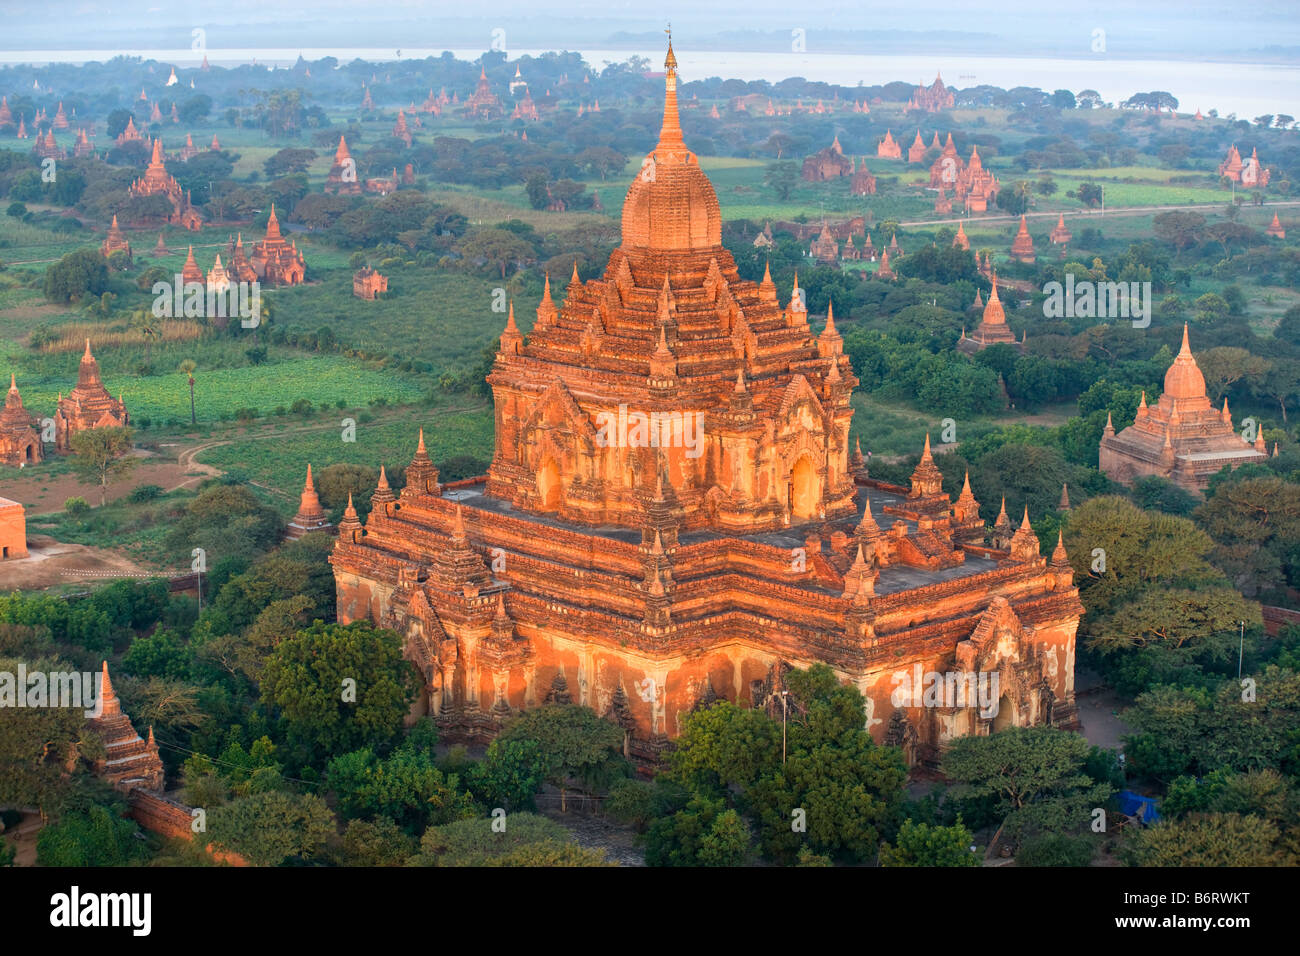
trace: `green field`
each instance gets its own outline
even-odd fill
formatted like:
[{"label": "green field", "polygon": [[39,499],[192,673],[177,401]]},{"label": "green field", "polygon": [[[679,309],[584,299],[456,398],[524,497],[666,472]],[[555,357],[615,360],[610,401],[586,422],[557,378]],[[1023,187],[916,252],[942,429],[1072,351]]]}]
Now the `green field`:
[{"label": "green field", "polygon": [[[195,372],[195,402],[200,421],[208,421],[243,408],[256,408],[265,416],[278,406],[288,407],[299,398],[309,399],[316,407],[331,406],[343,400],[349,409],[363,406],[380,397],[392,404],[407,404],[420,399],[423,390],[414,379],[404,378],[336,355],[303,355],[295,359],[254,367],[205,370],[200,366]],[[111,374],[105,371],[105,385],[114,395],[121,394],[134,419],[148,418],[160,425],[168,419],[189,422],[190,401],[187,377],[179,372],[143,377]],[[76,382],[76,358],[68,357],[68,373],[60,380],[25,381],[22,386],[24,404],[35,410],[52,409],[59,391],[66,393]]]},{"label": "green field", "polygon": [[357,421],[354,442],[345,442],[337,420],[323,421],[318,417],[306,423],[290,421],[278,426],[240,430],[230,433],[231,443],[201,451],[196,460],[220,469],[239,471],[254,483],[274,493],[274,503],[288,516],[296,510],[307,463],[318,470],[336,462],[373,466],[406,466],[415,452],[419,428],[423,427],[428,451],[435,463],[453,456],[472,455],[487,464],[493,453],[493,413],[487,404],[471,404],[469,400],[459,396],[433,408],[411,409],[397,420],[385,419],[369,423]]}]

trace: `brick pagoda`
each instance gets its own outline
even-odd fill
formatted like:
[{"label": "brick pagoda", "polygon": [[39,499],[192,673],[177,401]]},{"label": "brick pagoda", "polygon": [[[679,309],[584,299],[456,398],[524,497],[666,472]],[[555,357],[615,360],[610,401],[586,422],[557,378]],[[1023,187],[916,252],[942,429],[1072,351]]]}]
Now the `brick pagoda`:
[{"label": "brick pagoda", "polygon": [[992,290],[989,298],[983,309],[981,322],[971,335],[967,335],[964,330],[957,346],[958,350],[970,355],[996,344],[1007,344],[1019,348],[1012,330],[1007,326],[1004,308],[998,296],[996,272],[992,277]]},{"label": "brick pagoda", "polygon": [[877,151],[878,158],[901,159],[901,149],[897,142],[893,140],[891,131],[887,130],[886,137],[878,144]]},{"label": "brick pagoda", "polygon": [[255,244],[249,261],[259,280],[268,285],[300,285],[305,279],[305,259],[295,246],[282,237],[273,203],[264,240]]},{"label": "brick pagoda", "polygon": [[920,163],[923,159],[927,148],[918,129],[914,140],[908,150],[908,163]]},{"label": "brick pagoda", "polygon": [[1066,245],[1071,241],[1072,236],[1064,222],[1063,212],[1058,216],[1058,223],[1053,229],[1049,237],[1052,244]]},{"label": "brick pagoda", "polygon": [[928,112],[939,112],[944,109],[952,109],[955,104],[955,96],[943,83],[941,76],[937,73],[935,82],[928,87],[920,84],[914,91],[906,106],[907,110],[924,110]]},{"label": "brick pagoda", "polygon": [[11,383],[0,416],[0,464],[16,467],[23,467],[43,461],[44,448],[33,418],[24,407],[16,382],[16,378],[11,372]]},{"label": "brick pagoda", "polygon": [[54,416],[55,428],[55,448],[61,452],[70,452],[72,435],[84,430],[105,427],[121,427],[129,424],[129,415],[123,401],[112,397],[103,384],[98,364],[91,352],[88,338],[85,351],[80,361],[77,384],[66,397],[59,398]]},{"label": "brick pagoda", "polygon": [[1109,417],[1100,443],[1099,468],[1111,478],[1128,484],[1145,475],[1163,476],[1193,493],[1204,493],[1211,477],[1226,466],[1235,469],[1243,464],[1261,462],[1267,458],[1265,441],[1260,431],[1253,446],[1234,430],[1226,399],[1222,411],[1212,408],[1203,376],[1190,349],[1187,328],[1185,324],[1180,352],[1165,375],[1163,391],[1156,405],[1148,407],[1144,392],[1134,424],[1116,434]]},{"label": "brick pagoda", "polygon": [[106,754],[94,763],[94,771],[117,789],[129,793],[135,789],[162,790],[164,783],[164,769],[151,726],[147,740],[141,738],[122,708],[111,682],[106,661],[103,662],[99,692],[100,715],[89,720],[89,726],[104,742]]},{"label": "brick pagoda", "polygon": [[202,225],[202,218],[192,204],[189,194],[183,191],[176,179],[165,170],[161,140],[154,139],[152,157],[143,177],[133,182],[129,189],[129,196],[136,197],[162,195],[171,203],[173,212],[167,218],[168,223],[179,225],[190,231],[198,231]]},{"label": "brick pagoda", "polygon": [[[721,697],[755,708],[778,705],[787,669],[824,662],[865,694],[867,726],[877,741],[901,744],[910,761],[934,761],[947,739],[1018,725],[1074,725],[1074,635],[1082,611],[1063,547],[1045,559],[1026,518],[1004,548],[988,548],[970,489],[952,502],[927,447],[908,488],[871,481],[849,452],[854,376],[832,316],[815,335],[797,290],[783,306],[769,277],[757,284],[742,279],[721,240],[721,214],[714,189],[683,140],[678,116],[676,60],[669,45],[663,127],[648,160],[656,175],[634,179],[623,206],[621,243],[598,280],[572,280],[559,307],[547,284],[527,341],[509,315],[489,381],[495,402],[496,448],[488,476],[445,485],[421,444],[399,495],[382,480],[365,526],[349,506],[332,557],[341,623],[365,618],[399,631],[425,685],[416,712],[432,714],[448,738],[487,739],[514,712],[567,696],[623,727],[631,756],[653,760],[693,708]],[[967,706],[940,708],[890,702],[898,674],[924,670],[999,671],[1002,693],[996,717]],[[654,446],[638,421],[702,425],[687,442],[658,427]]]},{"label": "brick pagoda", "polygon": [[360,195],[361,187],[357,173],[355,161],[351,156],[344,136],[341,135],[333,163],[324,186],[324,193]]},{"label": "brick pagoda", "polygon": [[333,526],[329,520],[314,487],[311,467],[308,463],[305,483],[301,496],[298,510],[287,526],[286,539],[295,540],[311,533],[323,531],[333,531]]},{"label": "brick pagoda", "polygon": [[125,252],[128,260],[133,258],[131,245],[119,227],[116,214],[114,215],[105,239],[101,242],[100,250],[105,259],[109,258],[114,252],[121,251]]},{"label": "brick pagoda", "polygon": [[486,76],[485,68],[481,67],[481,74],[474,93],[466,100],[461,112],[472,117],[482,119],[493,119],[504,115],[504,109],[500,100],[491,89],[490,82]]},{"label": "brick pagoda", "polygon": [[806,157],[802,164],[801,175],[804,180],[810,182],[819,182],[854,174],[853,161],[844,155],[837,135],[831,145],[810,156]]},{"label": "brick pagoda", "polygon": [[365,299],[372,300],[379,294],[386,293],[388,289],[388,278],[368,266],[364,266],[353,275],[353,292],[354,296]]},{"label": "brick pagoda", "polygon": [[1011,257],[1023,263],[1033,264],[1036,258],[1032,238],[1028,231],[1026,216],[1022,214],[1017,235],[1014,237],[1011,247]]}]

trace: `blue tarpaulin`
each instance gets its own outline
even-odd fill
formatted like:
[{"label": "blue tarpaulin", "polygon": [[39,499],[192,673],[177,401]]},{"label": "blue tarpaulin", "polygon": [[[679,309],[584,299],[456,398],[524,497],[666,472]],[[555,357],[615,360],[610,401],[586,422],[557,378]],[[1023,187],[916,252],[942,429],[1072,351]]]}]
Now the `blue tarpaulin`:
[{"label": "blue tarpaulin", "polygon": [[1119,793],[1119,805],[1121,812],[1137,819],[1144,825],[1158,822],[1160,818],[1158,812],[1156,800],[1150,797],[1145,797],[1127,790]]}]

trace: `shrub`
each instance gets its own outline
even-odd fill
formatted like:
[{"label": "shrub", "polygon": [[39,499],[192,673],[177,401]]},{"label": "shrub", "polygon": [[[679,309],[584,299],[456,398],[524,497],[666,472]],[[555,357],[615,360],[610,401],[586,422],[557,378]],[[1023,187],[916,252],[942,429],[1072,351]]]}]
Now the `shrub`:
[{"label": "shrub", "polygon": [[150,501],[157,498],[164,493],[164,489],[160,486],[155,484],[147,484],[133,488],[129,495],[129,500],[134,503],[141,503]]},{"label": "shrub", "polygon": [[65,513],[72,517],[82,517],[90,511],[90,506],[84,497],[74,496],[65,500],[64,507]]},{"label": "shrub", "polygon": [[1025,840],[1016,855],[1016,866],[1083,867],[1088,865],[1093,856],[1093,844],[1089,837],[1081,835],[1055,834],[1042,834]]}]

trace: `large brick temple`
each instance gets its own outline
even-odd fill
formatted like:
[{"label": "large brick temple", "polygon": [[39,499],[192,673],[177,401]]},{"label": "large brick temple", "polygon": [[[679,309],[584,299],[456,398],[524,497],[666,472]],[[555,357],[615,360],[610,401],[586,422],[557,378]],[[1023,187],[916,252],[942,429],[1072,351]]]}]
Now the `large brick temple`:
[{"label": "large brick temple", "polygon": [[[830,312],[823,332],[814,335],[797,285],[784,307],[769,275],[759,283],[743,280],[721,240],[721,213],[714,189],[683,140],[678,116],[676,62],[669,44],[663,129],[624,199],[621,240],[600,279],[570,282],[562,306],[553,302],[549,280],[527,340],[510,313],[489,380],[495,400],[496,451],[487,476],[443,485],[421,439],[399,496],[382,476],[364,527],[350,503],[332,556],[341,622],[366,619],[399,631],[426,684],[416,712],[432,714],[448,738],[488,739],[511,713],[551,701],[583,703],[624,727],[630,755],[652,760],[693,709],[719,698],[778,709],[786,670],[823,661],[866,695],[868,727],[878,741],[903,745],[910,761],[933,761],[945,740],[1017,724],[1075,725],[1074,644],[1081,608],[1063,546],[1044,558],[1026,515],[1018,531],[1001,515],[990,546],[968,485],[955,503],[944,491],[928,445],[908,488],[873,481],[849,439],[855,378]],[[896,697],[901,674],[997,672],[1000,694],[994,715],[971,702]]]}]

